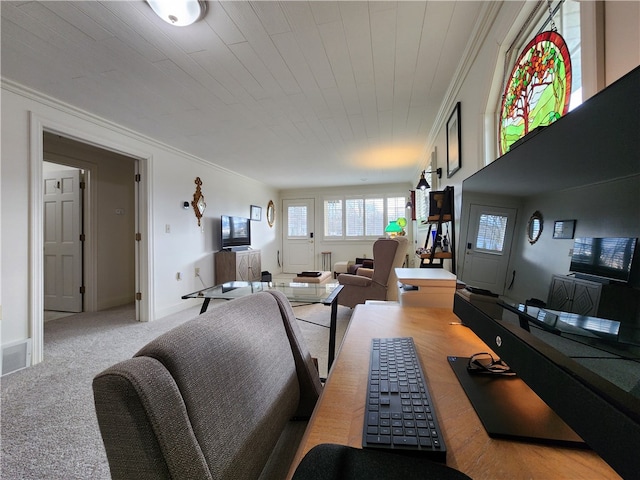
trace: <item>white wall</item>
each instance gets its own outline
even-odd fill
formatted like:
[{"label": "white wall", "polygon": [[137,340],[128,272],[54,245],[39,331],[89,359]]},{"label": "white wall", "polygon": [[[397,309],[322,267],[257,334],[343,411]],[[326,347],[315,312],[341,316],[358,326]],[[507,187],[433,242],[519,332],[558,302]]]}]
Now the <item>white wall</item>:
[{"label": "white wall", "polygon": [[[459,266],[462,259],[459,248],[461,240],[460,232],[462,201],[462,181],[492,161],[496,158],[495,136],[487,133],[487,128],[491,129],[495,117],[498,91],[493,82],[500,83],[502,78],[503,62],[501,55],[508,47],[513,35],[514,26],[525,20],[527,12],[533,7],[533,2],[502,2],[496,19],[487,29],[485,41],[479,46],[475,61],[460,67],[462,78],[458,79],[458,89],[452,92],[448,104],[441,113],[441,124],[435,136],[433,145],[429,148],[430,152],[436,151],[436,166],[443,168],[443,175],[437,186],[440,190],[447,186],[454,186],[454,207],[456,214],[457,263]],[[451,178],[447,177],[446,123],[457,102],[461,102],[461,167]],[[419,243],[423,243],[425,237],[418,232]],[[425,161],[425,167],[432,158],[428,157]]]},{"label": "white wall", "polygon": [[[269,228],[265,218],[268,200],[278,201],[277,193],[272,189],[251,180],[198,163],[190,165],[177,157],[172,157],[169,161],[156,165],[154,174],[155,206],[154,222],[155,256],[156,260],[154,280],[156,288],[157,303],[160,304],[160,297],[165,298],[164,304],[157,313],[159,317],[184,308],[184,301],[179,299],[181,295],[200,289],[203,285],[210,286],[215,285],[213,257],[214,252],[220,249],[220,216],[223,214],[250,217],[250,204],[261,206],[263,210],[262,221],[252,223],[252,248],[261,250],[262,269],[277,273],[277,248],[278,228]],[[199,228],[193,209],[183,209],[183,201],[191,203],[196,188],[195,177],[200,176],[202,183],[201,189],[207,206]],[[200,268],[201,283],[194,275],[196,267]],[[176,280],[178,271],[184,280]],[[168,224],[171,232],[166,233]]]},{"label": "white wall", "polygon": [[[4,84],[1,92],[2,110],[2,163],[1,196],[2,288],[1,297],[3,310],[2,344],[31,338],[30,321],[33,314],[30,300],[31,280],[29,256],[31,227],[30,222],[30,111],[45,125],[71,138],[76,138],[147,161],[150,173],[148,198],[152,206],[148,220],[152,227],[149,250],[151,260],[153,295],[150,314],[152,320],[185,308],[189,304],[179,297],[202,287],[193,269],[198,265],[205,285],[213,284],[213,251],[217,249],[219,232],[213,231],[214,220],[222,214],[249,216],[250,204],[261,205],[265,211],[269,200],[280,201],[276,190],[260,183],[210,165],[200,160],[96,118],[14,86]],[[262,249],[263,269],[276,271],[277,228],[269,229],[263,215],[263,221],[253,223],[254,247]],[[207,204],[202,228],[198,227],[193,211],[182,209],[182,202],[192,200],[197,176],[203,180],[202,188]],[[182,272],[183,280],[176,280],[176,272]],[[167,223],[170,227],[171,233],[164,231]]]},{"label": "white wall", "polygon": [[605,1],[604,24],[605,64],[605,81],[607,86],[611,84],[640,64],[640,1],[610,1]]}]

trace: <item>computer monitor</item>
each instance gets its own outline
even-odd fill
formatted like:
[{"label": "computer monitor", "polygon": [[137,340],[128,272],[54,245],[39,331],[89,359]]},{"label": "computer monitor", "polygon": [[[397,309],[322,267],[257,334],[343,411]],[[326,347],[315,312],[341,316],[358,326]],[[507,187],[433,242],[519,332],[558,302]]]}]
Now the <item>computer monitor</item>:
[{"label": "computer monitor", "polygon": [[[536,305],[545,305],[554,276],[565,277],[574,282],[582,281],[570,276],[570,262],[574,239],[553,238],[554,220],[575,218],[575,237],[640,237],[640,206],[638,194],[640,183],[640,88],[640,71],[638,67],[569,113],[465,180],[462,187],[462,205],[460,219],[461,238],[469,237],[463,232],[470,220],[472,204],[519,209],[511,250],[505,252],[509,261],[503,289],[495,292],[501,297],[488,302],[457,292],[454,298],[454,313],[497,355],[591,448],[624,478],[636,477],[640,468],[640,281],[631,268],[629,282],[602,286],[601,293],[609,292],[609,299],[601,298],[597,307],[590,303],[597,297],[582,296],[574,302],[593,307],[587,316],[571,318],[569,311],[557,311],[544,307],[525,307],[526,300],[537,299]],[[534,244],[527,240],[524,222],[536,209],[541,212],[545,222],[541,236]],[[473,244],[462,241],[457,257],[464,261],[457,267],[459,279],[465,283],[466,264],[473,254]]]},{"label": "computer monitor", "polygon": [[[454,313],[488,345],[546,404],[594,450],[624,478],[632,478],[640,469],[640,456],[637,451],[640,439],[640,346],[621,345],[595,334],[589,337],[589,332],[558,333],[549,331],[537,325],[536,317],[524,311],[517,313],[519,306],[502,304],[503,314],[500,319],[484,311],[481,303],[475,305],[457,293],[454,298]],[[530,322],[530,332],[521,327],[519,316]]]}]

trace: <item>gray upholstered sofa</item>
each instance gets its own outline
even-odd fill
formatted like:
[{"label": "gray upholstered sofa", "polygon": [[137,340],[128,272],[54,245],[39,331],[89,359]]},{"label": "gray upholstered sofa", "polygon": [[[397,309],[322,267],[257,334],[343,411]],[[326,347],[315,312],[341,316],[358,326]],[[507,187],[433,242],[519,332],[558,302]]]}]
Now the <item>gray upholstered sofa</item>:
[{"label": "gray upholstered sofa", "polygon": [[263,292],[227,302],[162,335],[144,347],[131,359],[116,364],[95,377],[93,384],[96,412],[113,479],[221,479],[284,478],[321,390],[318,373],[307,350],[292,309],[286,298],[278,292]]}]

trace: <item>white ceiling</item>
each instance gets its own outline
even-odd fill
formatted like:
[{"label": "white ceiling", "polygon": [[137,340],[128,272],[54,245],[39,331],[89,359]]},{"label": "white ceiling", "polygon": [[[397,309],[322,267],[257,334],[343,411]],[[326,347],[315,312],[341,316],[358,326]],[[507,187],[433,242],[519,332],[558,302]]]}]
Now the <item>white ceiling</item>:
[{"label": "white ceiling", "polygon": [[1,1],[1,76],[215,164],[279,188],[313,187],[417,181],[417,172],[426,165],[435,130],[452,107],[450,85],[467,54],[474,32],[488,11],[486,1],[427,1],[398,2],[260,1],[209,2],[206,18],[190,27],[174,27],[157,18],[145,1]]}]

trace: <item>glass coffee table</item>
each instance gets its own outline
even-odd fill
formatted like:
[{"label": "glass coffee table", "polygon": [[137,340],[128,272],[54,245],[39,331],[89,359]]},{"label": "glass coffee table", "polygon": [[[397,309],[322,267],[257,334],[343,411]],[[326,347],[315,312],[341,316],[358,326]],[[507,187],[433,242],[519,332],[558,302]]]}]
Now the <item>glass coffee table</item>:
[{"label": "glass coffee table", "polygon": [[181,299],[203,299],[200,314],[206,312],[211,300],[216,299],[230,300],[265,291],[276,290],[284,294],[290,302],[321,303],[331,308],[329,335],[328,366],[330,370],[335,354],[335,341],[336,337],[338,296],[343,286],[336,283],[322,283],[318,284],[312,283],[284,282],[252,282],[234,281],[207,288],[182,296]]}]

